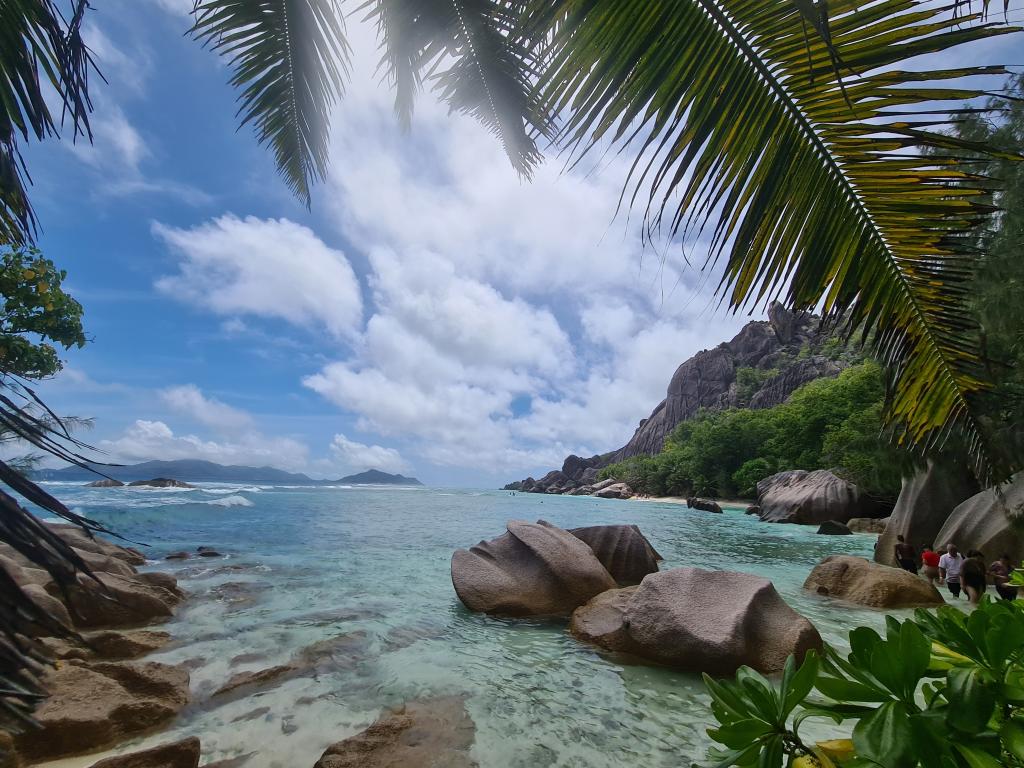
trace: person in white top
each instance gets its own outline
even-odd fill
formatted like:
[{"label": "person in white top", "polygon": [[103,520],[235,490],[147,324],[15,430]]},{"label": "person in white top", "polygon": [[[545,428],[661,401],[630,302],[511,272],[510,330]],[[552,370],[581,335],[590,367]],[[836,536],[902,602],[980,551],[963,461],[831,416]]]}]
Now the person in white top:
[{"label": "person in white top", "polygon": [[950,544],[947,547],[947,552],[939,559],[939,565],[940,585],[944,583],[950,592],[955,597],[959,597],[961,593],[961,583],[960,574],[964,558],[957,550],[956,545]]}]

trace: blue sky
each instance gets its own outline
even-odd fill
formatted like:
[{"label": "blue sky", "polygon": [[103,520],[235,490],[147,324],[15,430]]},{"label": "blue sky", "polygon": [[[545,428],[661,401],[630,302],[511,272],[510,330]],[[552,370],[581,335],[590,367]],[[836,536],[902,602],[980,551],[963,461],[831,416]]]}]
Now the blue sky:
[{"label": "blue sky", "polygon": [[[613,216],[625,171],[622,159],[607,160],[597,172],[564,173],[556,160],[543,166],[532,184],[521,183],[491,136],[466,118],[452,118],[427,95],[420,100],[411,136],[400,133],[392,116],[389,92],[376,81],[373,35],[357,25],[350,30],[356,57],[353,82],[334,119],[331,178],[315,189],[311,212],[293,199],[248,129],[236,130],[234,97],[223,64],[183,36],[192,0],[98,0],[86,34],[109,84],[95,80],[95,144],[46,142],[27,151],[44,253],[69,272],[67,287],[85,306],[90,345],[66,355],[67,370],[40,390],[58,412],[96,417],[87,439],[116,461],[195,457],[226,463],[272,465],[327,478],[372,467],[414,474],[430,484],[491,486],[557,466],[570,451],[587,455],[619,447],[661,398],[674,367],[693,353],[730,338],[746,320],[714,309],[713,281],[685,266],[679,250],[643,249],[634,223]],[[985,52],[1006,59],[1019,46],[1006,43]]]}]

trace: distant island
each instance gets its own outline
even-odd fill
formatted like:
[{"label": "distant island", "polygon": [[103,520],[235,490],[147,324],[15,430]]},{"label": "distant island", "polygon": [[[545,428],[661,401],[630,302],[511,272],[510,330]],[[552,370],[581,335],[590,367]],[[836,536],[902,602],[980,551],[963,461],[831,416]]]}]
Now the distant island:
[{"label": "distant island", "polygon": [[371,469],[360,473],[344,477],[335,482],[339,484],[387,485],[403,485],[420,486],[424,485],[417,478],[406,477],[400,474],[394,475],[377,470]]},{"label": "distant island", "polygon": [[[247,483],[275,485],[390,485],[423,486],[419,480],[373,469],[336,480],[317,480],[301,473],[291,473],[268,466],[256,467],[224,465],[202,460],[175,460],[171,461],[149,461],[131,465],[111,466],[92,464],[97,472],[125,483],[154,478],[171,478],[194,482]],[[89,482],[99,479],[96,474],[76,465],[60,469],[45,469],[35,472],[35,479],[44,481]]]}]

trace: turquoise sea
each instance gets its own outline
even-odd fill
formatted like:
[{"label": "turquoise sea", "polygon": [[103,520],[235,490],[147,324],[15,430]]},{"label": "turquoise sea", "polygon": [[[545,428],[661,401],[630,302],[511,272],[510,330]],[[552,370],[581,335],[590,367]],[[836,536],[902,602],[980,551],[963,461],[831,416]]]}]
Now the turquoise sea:
[{"label": "turquoise sea", "polygon": [[[665,558],[664,568],[688,566],[745,571],[769,577],[789,604],[812,620],[826,639],[837,643],[855,623],[881,624],[882,616],[802,592],[801,585],[811,567],[828,553],[871,555],[874,536],[817,536],[812,528],[761,523],[734,507],[716,516],[673,504],[466,490],[205,485],[198,489],[87,489],[74,484],[48,483],[47,488],[71,507],[148,546],[151,568],[174,573],[190,597],[167,627],[176,641],[151,659],[190,666],[193,703],[169,729],[118,749],[138,748],[190,735],[201,737],[205,762],[254,753],[246,768],[310,768],[328,745],[364,729],[387,707],[435,695],[462,695],[476,727],[474,757],[482,768],[685,766],[704,761],[709,701],[698,677],[657,668],[623,665],[572,639],[561,622],[495,619],[469,613],[459,604],[450,582],[449,562],[453,550],[501,534],[508,519],[545,520],[564,527],[635,522]],[[210,694],[237,672],[280,665],[311,643],[348,634],[345,660],[318,676],[291,680],[234,700],[210,699]],[[215,547],[225,558],[163,561],[164,554],[203,545]],[[50,765],[72,768],[91,765],[96,755]]]}]

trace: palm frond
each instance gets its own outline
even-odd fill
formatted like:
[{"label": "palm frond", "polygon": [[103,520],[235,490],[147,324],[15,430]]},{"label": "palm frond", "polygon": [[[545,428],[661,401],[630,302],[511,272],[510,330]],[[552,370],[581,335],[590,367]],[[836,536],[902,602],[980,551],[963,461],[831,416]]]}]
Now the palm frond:
[{"label": "palm frond", "polygon": [[370,0],[361,6],[378,25],[383,52],[380,65],[396,90],[395,110],[404,126],[410,125],[415,95],[427,80],[452,111],[474,116],[498,138],[515,169],[527,179],[542,158],[535,137],[551,137],[554,124],[542,107],[533,84],[537,71],[533,45],[518,33],[524,4],[499,0]]},{"label": "palm frond", "polygon": [[[40,140],[57,135],[61,123],[70,122],[75,139],[82,133],[91,140],[89,114],[92,108],[88,88],[88,75],[95,68],[81,34],[82,23],[89,6],[88,0],[70,0],[62,7],[54,0],[5,0],[0,6],[0,244],[22,245],[33,240],[37,229],[37,221],[27,194],[30,179],[19,150],[19,141]],[[63,107],[59,120],[52,114],[44,92],[50,87]]]},{"label": "palm frond", "polygon": [[[964,103],[982,93],[950,82],[971,76],[1005,74],[1000,66],[912,72],[900,68],[912,58],[1014,31],[1011,27],[916,0],[829,3],[828,36],[806,33],[805,16],[792,0],[558,0],[548,54],[551,63],[540,83],[548,110],[568,115],[558,137],[579,159],[604,141],[636,151],[625,205],[645,198],[648,227],[682,238],[707,238],[709,267],[724,258],[723,294],[734,309],[784,294],[797,309],[820,306],[833,318],[848,312],[853,326],[871,330],[868,341],[893,375],[889,418],[901,442],[925,451],[937,447],[954,429],[967,437],[983,481],[1008,470],[992,466],[971,402],[986,385],[975,329],[965,299],[976,251],[966,234],[993,211],[979,199],[986,186],[963,159],[995,151],[942,133]],[[537,2],[537,11],[551,13],[552,4]]]},{"label": "palm frond", "polygon": [[191,32],[195,38],[228,59],[234,71],[230,83],[241,90],[239,114],[243,126],[252,122],[259,142],[271,147],[279,171],[292,191],[308,208],[312,184],[324,178],[328,168],[330,113],[333,106],[343,94],[349,66],[349,46],[345,37],[343,17],[337,0],[201,0],[195,10],[195,22]]}]

